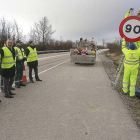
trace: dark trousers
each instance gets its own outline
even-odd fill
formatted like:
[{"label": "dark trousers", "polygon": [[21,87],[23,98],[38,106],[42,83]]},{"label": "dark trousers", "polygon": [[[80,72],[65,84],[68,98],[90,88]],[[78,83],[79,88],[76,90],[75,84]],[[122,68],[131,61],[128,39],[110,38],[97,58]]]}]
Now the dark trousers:
[{"label": "dark trousers", "polygon": [[22,83],[22,79],[23,73],[24,63],[17,63],[16,66],[15,81],[15,85],[18,86]]},{"label": "dark trousers", "polygon": [[6,78],[8,77],[3,77],[4,83],[4,90],[5,96],[9,96],[9,93],[11,93],[11,87],[14,81],[14,77],[10,77]]},{"label": "dark trousers", "polygon": [[1,78],[1,91],[5,90],[4,89],[3,78],[2,76]]},{"label": "dark trousers", "polygon": [[32,73],[32,69],[34,69],[35,77],[35,79],[39,79],[38,72],[38,67],[37,66],[35,67],[29,67],[29,79],[32,80],[33,80]]}]

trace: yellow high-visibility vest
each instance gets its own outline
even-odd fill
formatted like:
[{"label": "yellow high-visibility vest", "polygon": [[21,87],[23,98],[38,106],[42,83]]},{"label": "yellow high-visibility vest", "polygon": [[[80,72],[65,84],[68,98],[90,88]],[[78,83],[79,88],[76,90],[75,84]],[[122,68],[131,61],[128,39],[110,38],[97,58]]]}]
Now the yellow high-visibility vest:
[{"label": "yellow high-visibility vest", "polygon": [[4,69],[13,67],[15,64],[15,60],[13,59],[13,55],[11,51],[6,47],[1,48],[3,49],[4,53],[4,57],[2,58],[1,67]]},{"label": "yellow high-visibility vest", "polygon": [[140,51],[140,48],[136,49],[138,50],[133,50],[127,49],[126,45],[126,41],[123,41],[122,44],[122,51],[124,54],[125,55],[124,64],[125,67],[129,67],[138,68],[139,66]]},{"label": "yellow high-visibility vest", "polygon": [[26,58],[23,47],[22,49],[21,49],[17,47],[14,47],[16,52],[16,58],[17,56],[18,60],[22,60],[25,56]]},{"label": "yellow high-visibility vest", "polygon": [[38,58],[36,48],[33,49],[29,46],[30,47],[26,47],[28,48],[30,52],[28,56],[27,57],[27,62],[32,62],[38,60]]}]

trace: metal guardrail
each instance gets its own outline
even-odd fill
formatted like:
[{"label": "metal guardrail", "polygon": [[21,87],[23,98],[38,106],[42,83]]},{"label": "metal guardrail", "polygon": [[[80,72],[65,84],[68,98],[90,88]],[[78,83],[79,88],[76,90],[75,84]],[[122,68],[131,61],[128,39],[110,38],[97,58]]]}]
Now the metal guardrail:
[{"label": "metal guardrail", "polygon": [[39,54],[52,53],[67,52],[70,52],[70,50],[47,50],[45,51],[37,51],[38,55]]}]

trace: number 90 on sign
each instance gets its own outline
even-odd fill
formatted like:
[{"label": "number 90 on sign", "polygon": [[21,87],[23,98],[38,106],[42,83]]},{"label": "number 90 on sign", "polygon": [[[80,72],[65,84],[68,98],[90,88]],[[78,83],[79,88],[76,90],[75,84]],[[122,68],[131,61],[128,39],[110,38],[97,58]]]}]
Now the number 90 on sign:
[{"label": "number 90 on sign", "polygon": [[124,40],[131,42],[135,42],[140,40],[140,18],[139,18],[136,16],[131,16],[123,20],[121,24],[120,25],[120,29],[119,29],[121,37],[124,38],[126,39]]},{"label": "number 90 on sign", "polygon": [[126,36],[130,38],[136,38],[140,36],[140,21],[135,20],[131,20],[129,21],[124,24],[123,31]]}]

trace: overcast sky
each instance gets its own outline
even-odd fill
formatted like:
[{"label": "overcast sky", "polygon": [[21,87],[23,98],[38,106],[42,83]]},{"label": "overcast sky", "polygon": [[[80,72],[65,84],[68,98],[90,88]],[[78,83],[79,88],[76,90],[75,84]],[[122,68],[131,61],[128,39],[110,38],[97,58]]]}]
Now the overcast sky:
[{"label": "overcast sky", "polygon": [[115,37],[119,37],[119,24],[123,19],[125,15],[129,10],[133,6],[135,16],[140,9],[140,0],[0,0],[0,18],[4,17],[9,20],[16,19],[18,23],[23,30],[24,34],[28,34],[35,21],[38,22],[43,16],[47,16],[53,28],[56,32],[54,33],[53,38],[58,39],[62,36],[64,40],[70,39],[74,41],[75,40],[81,37],[86,38],[90,38],[94,37],[98,44],[102,44],[102,39],[104,38],[106,42],[115,40]]}]

